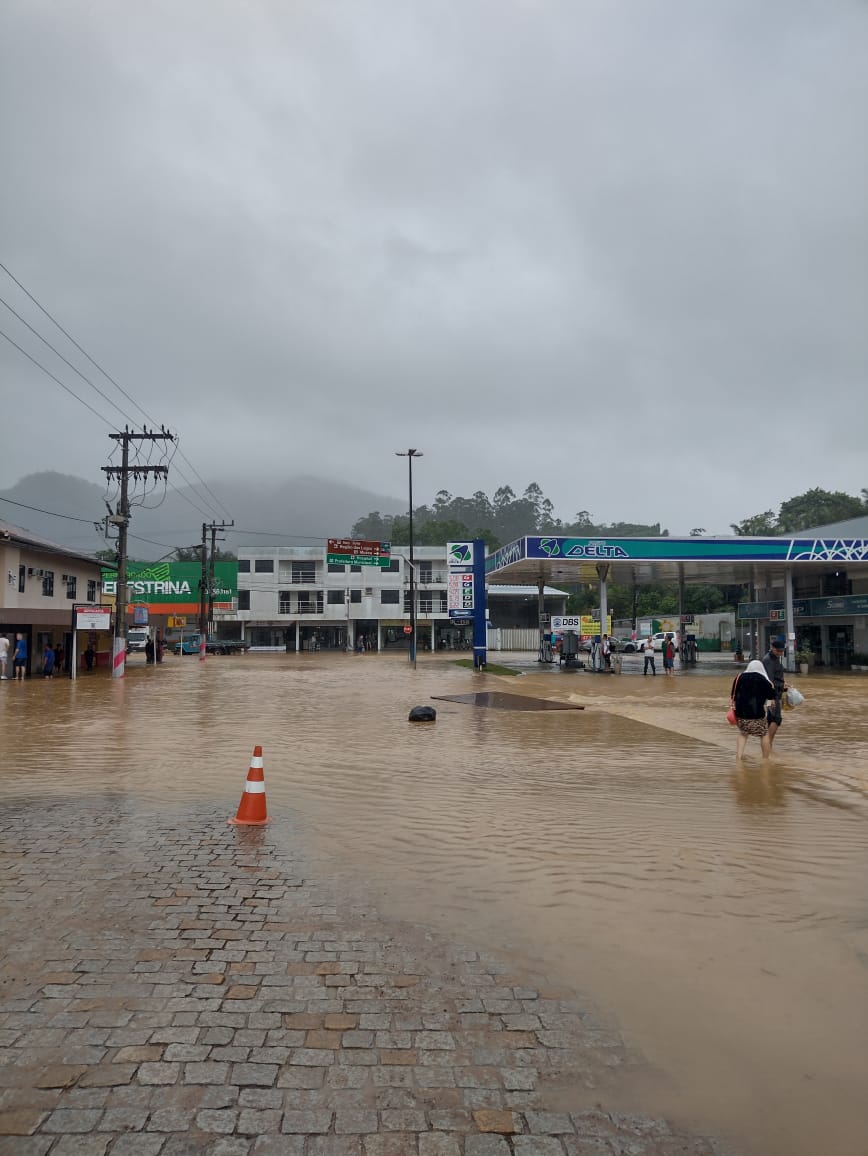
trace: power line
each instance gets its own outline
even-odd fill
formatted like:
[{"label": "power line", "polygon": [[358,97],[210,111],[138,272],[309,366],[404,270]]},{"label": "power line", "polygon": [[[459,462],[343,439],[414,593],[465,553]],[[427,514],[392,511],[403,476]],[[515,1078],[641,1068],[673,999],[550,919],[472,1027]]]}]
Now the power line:
[{"label": "power line", "polygon": [[[60,323],[12,273],[0,260],[0,267],[7,275],[36,306],[100,373],[132,404],[154,426],[159,425],[119,383],[116,379],[103,368],[72,336]],[[86,381],[106,400],[134,425],[138,424],[122,410],[60,353],[27,322],[4,300],[0,298],[3,304],[37,336],[76,372],[81,377]],[[226,508],[213,492],[178,445],[177,452],[187,464],[204,488],[211,496],[222,510],[228,515]],[[195,486],[185,476],[181,474],[188,486],[195,490]],[[193,505],[201,513],[205,513],[201,509]],[[181,473],[180,469],[175,465],[176,470]],[[212,506],[212,510],[216,513],[216,508]],[[60,383],[57,378],[53,378]]]},{"label": "power line", "polygon": [[32,511],[60,518],[77,521],[90,524],[95,524],[99,519],[89,519],[60,513],[32,506],[3,497],[0,497],[1,501]]},{"label": "power line", "polygon": [[134,398],[129,395],[112,376],[99,365],[76,340],[72,337],[56,319],[27,289],[1,261],[0,267],[37,307],[87,359],[90,363],[125,396],[154,427],[160,424],[147,414]]},{"label": "power line", "polygon": [[17,312],[4,298],[0,297],[0,303],[10,312],[47,347],[51,350],[84,381],[94,389],[100,396],[117,410],[123,417],[134,425],[138,424],[109,397],[101,390],[54,346],[46,339]]},{"label": "power line", "polygon": [[76,400],[112,429],[117,429],[105,417],[80,397],[69,387],[19,345],[0,328],[0,336],[4,337],[14,347],[60,386]]}]

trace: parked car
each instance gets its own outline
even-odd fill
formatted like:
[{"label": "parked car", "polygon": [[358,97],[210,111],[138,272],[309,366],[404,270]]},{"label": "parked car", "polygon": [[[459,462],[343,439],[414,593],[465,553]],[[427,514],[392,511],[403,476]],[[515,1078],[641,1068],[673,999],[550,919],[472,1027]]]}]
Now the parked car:
[{"label": "parked car", "polygon": [[639,651],[642,646],[641,640],[623,639],[616,639],[616,648],[619,652],[626,653],[631,653]]}]

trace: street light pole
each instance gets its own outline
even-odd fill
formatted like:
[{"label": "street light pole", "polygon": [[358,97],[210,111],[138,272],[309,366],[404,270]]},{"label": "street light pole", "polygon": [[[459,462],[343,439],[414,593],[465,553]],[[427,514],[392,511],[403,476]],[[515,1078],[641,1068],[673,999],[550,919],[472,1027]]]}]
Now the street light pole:
[{"label": "street light pole", "polygon": [[416,625],[416,592],[413,531],[413,504],[412,465],[413,459],[423,456],[422,451],[411,448],[404,452],[396,452],[396,456],[406,457],[408,461],[409,505],[409,554],[410,576],[410,650],[409,661],[416,667],[417,648]]}]

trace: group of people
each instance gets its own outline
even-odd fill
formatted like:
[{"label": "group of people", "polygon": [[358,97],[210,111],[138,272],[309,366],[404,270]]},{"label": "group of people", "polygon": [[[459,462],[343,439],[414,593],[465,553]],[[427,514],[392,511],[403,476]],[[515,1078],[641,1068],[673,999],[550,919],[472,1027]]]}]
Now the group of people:
[{"label": "group of people", "polygon": [[[15,646],[12,652],[13,678],[23,681],[26,670],[28,655],[27,639],[19,632],[16,636]],[[0,635],[0,680],[8,680],[7,669],[11,646],[8,635]]]},{"label": "group of people", "polygon": [[65,652],[62,644],[53,645],[50,641],[45,643],[42,655],[42,674],[43,678],[53,678],[55,673],[63,673],[64,669],[65,656]]},{"label": "group of people", "polygon": [[[8,680],[7,669],[11,650],[12,657],[13,678],[21,682],[25,678],[28,662],[28,642],[24,634],[17,632],[14,649],[7,634],[0,635],[0,680]],[[65,649],[61,643],[54,645],[47,640],[42,652],[42,677],[48,679],[54,678],[55,673],[63,673],[66,659]],[[82,653],[86,670],[91,671],[95,665],[96,653],[92,641]]]},{"label": "group of people", "polygon": [[745,671],[736,676],[731,687],[731,700],[737,728],[737,759],[743,759],[748,737],[759,737],[763,757],[768,758],[771,753],[775,736],[782,722],[782,699],[789,687],[786,681],[782,659],[785,643],[781,637],[771,639],[769,651],[762,660],[756,659],[750,662]]},{"label": "group of people", "polygon": [[[663,672],[665,676],[674,676],[674,664],[676,652],[674,637],[670,632],[663,640],[662,655]],[[652,676],[656,676],[656,659],[653,638],[648,635],[642,647],[644,661],[643,666],[643,675],[647,675],[650,669]]]},{"label": "group of people", "polygon": [[164,642],[162,636],[158,634],[156,640],[148,638],[145,645],[146,664],[162,663],[164,651]]}]

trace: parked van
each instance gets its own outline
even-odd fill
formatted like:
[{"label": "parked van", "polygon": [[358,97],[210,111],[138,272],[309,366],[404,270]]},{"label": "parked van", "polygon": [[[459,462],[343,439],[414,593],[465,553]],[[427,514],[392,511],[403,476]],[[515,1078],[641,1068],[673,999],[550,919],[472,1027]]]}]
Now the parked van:
[{"label": "parked van", "polygon": [[150,632],[149,628],[135,627],[127,630],[127,648],[127,653],[144,651],[150,636]]}]

